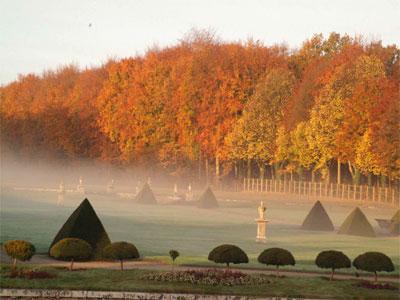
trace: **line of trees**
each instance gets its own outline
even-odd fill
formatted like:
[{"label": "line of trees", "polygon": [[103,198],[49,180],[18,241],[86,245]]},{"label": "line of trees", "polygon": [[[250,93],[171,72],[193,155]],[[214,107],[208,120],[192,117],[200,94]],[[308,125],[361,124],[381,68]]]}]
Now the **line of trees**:
[{"label": "line of trees", "polygon": [[53,159],[69,162],[83,159],[98,160],[124,166],[142,166],[157,172],[178,176],[189,176],[217,182],[226,179],[249,177],[297,178],[341,183],[345,181],[376,183],[379,179],[391,183],[400,180],[400,98],[399,94],[400,72],[400,51],[396,45],[384,46],[379,42],[366,42],[360,37],[354,38],[333,33],[325,38],[319,34],[304,42],[300,49],[292,50],[283,45],[266,46],[258,42],[223,42],[208,31],[192,31],[173,47],[149,49],[145,55],[110,61],[100,67],[82,70],[69,65],[54,71],[48,71],[39,76],[30,74],[0,88],[0,114],[2,153],[11,152],[23,157]]}]

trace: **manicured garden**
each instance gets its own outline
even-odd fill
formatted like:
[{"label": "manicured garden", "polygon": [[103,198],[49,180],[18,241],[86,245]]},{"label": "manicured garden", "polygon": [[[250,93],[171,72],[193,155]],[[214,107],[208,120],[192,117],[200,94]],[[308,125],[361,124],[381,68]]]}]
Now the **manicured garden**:
[{"label": "manicured garden", "polygon": [[[170,280],[166,281],[149,279],[161,276],[167,277],[171,276],[171,272],[161,272],[145,270],[117,270],[95,269],[69,271],[65,268],[38,267],[40,270],[55,274],[55,278],[33,279],[9,278],[10,267],[3,265],[0,270],[2,288],[31,288],[38,289],[42,288],[51,289],[99,290],[164,292],[163,293],[173,292],[209,294],[227,294],[259,296],[315,297],[334,298],[351,297],[375,299],[398,299],[399,284],[389,284],[393,289],[371,289],[360,286],[364,283],[359,280],[338,280],[330,281],[326,278],[314,277],[282,277],[259,275],[251,275],[252,282],[238,285],[215,285],[202,282],[195,283]],[[262,282],[255,282],[258,278]]]},{"label": "manicured garden", "polygon": [[[45,250],[40,241],[36,245],[33,230],[27,227],[26,231],[33,234],[33,238],[8,240],[2,235],[3,250],[13,259],[12,268],[3,264],[1,272],[1,287],[145,291],[233,294],[244,295],[298,296],[307,297],[319,296],[328,289],[333,297],[369,294],[367,290],[379,296],[392,297],[399,288],[399,283],[382,283],[377,278],[383,274],[398,274],[398,246],[385,237],[350,237],[332,232],[303,230],[296,224],[300,218],[287,207],[272,201],[269,212],[274,221],[268,229],[268,239],[266,244],[255,243],[252,239],[248,219],[253,210],[252,203],[223,201],[219,208],[205,211],[199,208],[168,205],[150,206],[124,202],[120,199],[116,199],[121,216],[113,216],[121,223],[115,224],[127,238],[132,229],[126,221],[126,208],[129,216],[133,209],[138,220],[153,217],[155,222],[135,223],[147,233],[145,237],[133,228],[139,237],[115,240],[114,226],[100,220],[108,220],[110,216],[97,215],[90,201],[85,199],[69,216],[60,218],[65,222]],[[172,265],[171,271],[124,270],[124,260],[159,259]],[[17,265],[16,261],[29,261],[36,252],[47,252],[52,258],[69,262],[69,272],[63,267]],[[113,270],[87,269],[74,268],[74,261],[111,260],[120,265],[120,275]],[[331,276],[318,277],[300,276],[281,277],[280,269],[320,271]],[[232,265],[244,267],[273,268],[276,272],[274,276],[230,269]],[[110,199],[97,197],[96,207],[115,214],[115,209],[109,206]],[[168,244],[162,234],[172,237],[174,221],[190,232],[192,240],[185,239],[187,232],[175,232]],[[56,211],[52,204],[34,201],[33,211]],[[145,238],[153,239],[152,249],[163,256],[154,256],[142,243]],[[211,268],[194,269],[186,268],[174,270],[176,264],[195,264]],[[340,272],[349,272],[355,275],[354,279],[341,280],[335,274]],[[15,204],[7,202],[7,215],[14,210],[24,215],[24,211],[17,208]],[[375,275],[375,280],[363,281],[356,278],[367,273]],[[82,276],[81,281],[77,284],[70,274]],[[211,241],[195,240],[197,236],[211,237]],[[186,213],[172,217],[167,214],[175,211]],[[192,251],[188,246],[198,246],[202,251]],[[18,235],[12,230],[6,230],[8,236]],[[167,250],[160,248],[157,237],[163,247],[173,246]],[[99,280],[99,273],[108,278]],[[328,240],[335,236],[337,243]],[[53,218],[51,214],[47,216],[50,223]],[[65,208],[57,207],[58,214]],[[282,239],[282,235],[287,234],[285,243]],[[302,288],[298,288],[298,281],[303,283]],[[199,230],[193,230],[195,221]],[[198,254],[191,260],[189,254]],[[114,278],[118,278],[117,284],[112,284]],[[276,218],[280,212],[284,219]],[[35,217],[30,220],[35,227]],[[133,285],[125,286],[127,280]],[[305,248],[309,256],[304,257]],[[18,197],[16,203],[23,201]],[[330,230],[334,229],[331,222]]]}]

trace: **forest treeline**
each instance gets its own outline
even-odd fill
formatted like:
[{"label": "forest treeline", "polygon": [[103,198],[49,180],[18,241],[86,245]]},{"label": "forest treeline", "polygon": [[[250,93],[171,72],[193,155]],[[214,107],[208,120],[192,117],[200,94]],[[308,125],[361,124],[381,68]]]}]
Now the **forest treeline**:
[{"label": "forest treeline", "polygon": [[326,37],[319,34],[305,41],[301,48],[294,50],[282,45],[269,46],[250,40],[243,42],[225,42],[206,31],[192,31],[174,46],[149,49],[144,55],[109,61],[100,67],[81,70],[74,66],[67,66],[38,75],[30,74],[21,76],[15,81],[0,88],[1,106],[0,112],[2,153],[11,153],[24,158],[56,160],[68,163],[84,159],[107,162],[121,166],[140,166],[147,170],[177,176],[215,180],[249,177],[299,178],[335,182],[352,181],[356,183],[381,181],[392,182],[400,180],[400,140],[399,117],[400,49],[395,45],[383,46],[381,42],[366,42],[361,38],[333,33]]}]

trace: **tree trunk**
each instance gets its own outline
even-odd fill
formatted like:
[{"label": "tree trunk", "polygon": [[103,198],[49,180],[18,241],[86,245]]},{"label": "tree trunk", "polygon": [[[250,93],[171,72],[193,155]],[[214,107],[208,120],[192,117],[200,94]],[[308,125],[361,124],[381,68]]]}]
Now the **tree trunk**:
[{"label": "tree trunk", "polygon": [[360,177],[360,173],[358,169],[353,166],[350,161],[348,161],[348,165],[350,173],[352,177],[353,184],[359,184]]},{"label": "tree trunk", "polygon": [[378,281],[377,276],[377,272],[376,271],[374,272],[375,276],[375,281],[374,279],[375,283]]},{"label": "tree trunk", "polygon": [[251,178],[251,161],[249,158],[247,161],[247,177],[248,179]]},{"label": "tree trunk", "polygon": [[13,264],[12,267],[14,271],[16,268],[17,263],[17,259],[15,258],[13,258]]},{"label": "tree trunk", "polygon": [[228,261],[227,266],[228,270],[230,267],[230,263]]},{"label": "tree trunk", "polygon": [[311,181],[314,182],[315,180],[315,172],[313,168],[311,171]]},{"label": "tree trunk", "polygon": [[276,268],[276,276],[279,276],[279,265],[277,265]]},{"label": "tree trunk", "polygon": [[341,184],[341,162],[339,158],[337,161],[337,184]]},{"label": "tree trunk", "polygon": [[336,269],[332,268],[330,279],[330,281],[332,281],[334,277],[334,274],[335,270]]},{"label": "tree trunk", "polygon": [[220,170],[220,165],[219,156],[220,155],[216,154],[215,161],[215,182],[218,189],[219,186]]},{"label": "tree trunk", "polygon": [[207,157],[205,160],[205,169],[206,175],[205,173],[206,177],[206,185],[210,184],[209,183],[209,162]]},{"label": "tree trunk", "polygon": [[265,164],[262,162],[261,162],[257,165],[259,166],[260,178],[263,181],[265,177]]},{"label": "tree trunk", "polygon": [[368,185],[369,186],[373,185],[372,184],[372,177],[371,173],[368,173],[367,177]]},{"label": "tree trunk", "polygon": [[120,260],[120,269],[123,270],[123,260]]},{"label": "tree trunk", "polygon": [[235,161],[234,165],[235,179],[238,179],[238,165],[236,161]]},{"label": "tree trunk", "polygon": [[74,270],[73,269],[74,259],[71,259],[70,267],[70,271]]},{"label": "tree trunk", "polygon": [[202,178],[202,164],[201,149],[199,152],[198,168],[198,176],[200,182]]}]

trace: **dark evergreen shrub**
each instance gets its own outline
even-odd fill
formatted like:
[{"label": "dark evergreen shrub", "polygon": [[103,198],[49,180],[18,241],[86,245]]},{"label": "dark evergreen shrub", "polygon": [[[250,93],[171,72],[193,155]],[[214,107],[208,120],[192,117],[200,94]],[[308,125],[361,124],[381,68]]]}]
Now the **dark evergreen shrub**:
[{"label": "dark evergreen shrub", "polygon": [[135,198],[135,202],[143,204],[156,204],[157,202],[157,201],[152,190],[151,189],[148,183],[145,183],[141,190],[140,191],[136,196]]},{"label": "dark evergreen shrub", "polygon": [[343,253],[339,251],[331,250],[327,251],[324,251],[320,252],[316,258],[315,262],[318,267],[331,269],[331,275],[330,280],[332,280],[336,269],[345,268],[349,268],[351,267],[351,263],[349,258]]},{"label": "dark evergreen shrub", "polygon": [[291,265],[295,265],[295,260],[292,254],[287,250],[280,248],[271,248],[264,250],[258,257],[258,262],[268,265],[272,265],[276,266],[276,270],[278,276],[279,274],[279,266]]},{"label": "dark evergreen shrub", "polygon": [[71,262],[70,266],[70,270],[72,270],[74,261],[83,261],[89,259],[92,255],[93,250],[90,244],[85,241],[81,239],[75,238],[65,238],[56,243],[50,250],[50,255],[56,259],[69,261]]},{"label": "dark evergreen shrub", "polygon": [[92,258],[97,259],[101,259],[102,250],[106,246],[110,244],[110,240],[101,222],[88,199],[85,199],[71,215],[59,231],[50,246],[49,250],[59,241],[65,238],[76,238],[81,239],[90,244],[93,249],[93,254]]},{"label": "dark evergreen shrub", "polygon": [[304,220],[302,225],[301,228],[305,230],[331,231],[333,231],[334,227],[332,222],[326,211],[322,205],[320,201],[317,201],[312,208]]},{"label": "dark evergreen shrub", "polygon": [[249,262],[247,254],[240,248],[234,245],[224,244],[215,248],[210,252],[207,259],[216,263],[222,263],[226,264],[228,268],[231,263],[236,264],[244,263],[248,263]]},{"label": "dark evergreen shrub", "polygon": [[119,260],[120,262],[120,267],[122,271],[123,269],[123,261],[127,259],[136,259],[140,257],[139,253],[137,249],[133,244],[127,242],[121,241],[123,242],[116,242],[109,245],[104,248],[103,253],[103,257],[107,259],[114,260]]},{"label": "dark evergreen shrub", "polygon": [[377,272],[385,271],[386,272],[390,272],[394,271],[394,265],[391,259],[386,255],[382,253],[378,252],[367,252],[360,255],[355,258],[353,262],[353,266],[358,269],[369,272],[373,272],[375,276],[375,283],[378,279]]},{"label": "dark evergreen shrub", "polygon": [[203,208],[207,208],[207,209],[211,208],[215,208],[219,206],[218,203],[218,202],[213,192],[210,187],[208,187],[199,198],[198,201],[198,207]]}]

